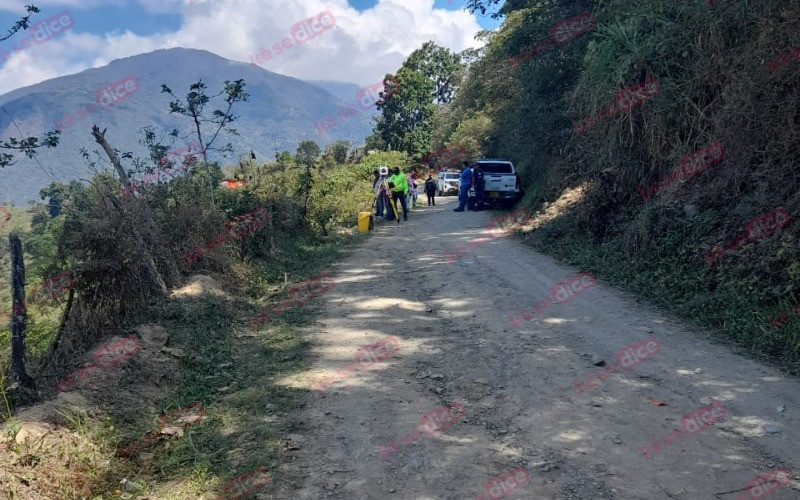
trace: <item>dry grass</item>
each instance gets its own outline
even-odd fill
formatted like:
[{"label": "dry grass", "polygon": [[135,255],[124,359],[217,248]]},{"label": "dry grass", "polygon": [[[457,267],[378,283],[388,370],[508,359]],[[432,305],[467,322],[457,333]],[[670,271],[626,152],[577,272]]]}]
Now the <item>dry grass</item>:
[{"label": "dry grass", "polygon": [[[264,301],[281,301],[287,292],[285,279],[298,283],[332,261],[341,240],[316,247],[300,243],[284,248],[285,258],[277,268],[244,266],[217,279],[197,274],[172,293],[169,302],[154,311],[159,323],[140,325],[133,332],[139,340],[142,349],[130,359],[90,378],[54,399],[23,409],[2,427],[4,446],[0,453],[0,498],[41,499],[121,498],[212,499],[223,493],[228,480],[263,466],[272,476],[271,483],[254,493],[257,497],[272,492],[281,479],[281,464],[287,459],[286,444],[301,427],[295,415],[307,390],[285,386],[280,381],[304,370],[306,345],[297,327],[309,321],[314,302],[288,310],[254,333],[246,320]],[[128,459],[116,454],[116,447],[153,430],[160,432],[159,417],[193,401],[202,402],[206,417],[184,429],[183,435],[160,438]],[[97,342],[70,364],[78,367],[93,361],[93,350],[117,338]],[[20,429],[44,429],[24,445],[12,444]]]}]

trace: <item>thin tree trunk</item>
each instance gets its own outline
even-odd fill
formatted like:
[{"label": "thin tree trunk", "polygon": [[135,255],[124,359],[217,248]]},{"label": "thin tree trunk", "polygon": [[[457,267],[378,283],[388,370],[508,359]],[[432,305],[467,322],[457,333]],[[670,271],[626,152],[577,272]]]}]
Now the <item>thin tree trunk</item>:
[{"label": "thin tree trunk", "polygon": [[75,288],[74,287],[69,290],[69,293],[67,303],[61,321],[57,335],[53,343],[52,352],[54,353],[58,347],[66,326],[73,304],[75,292]]},{"label": "thin tree trunk", "polygon": [[202,139],[202,135],[200,127],[199,117],[193,112],[192,116],[194,121],[196,132],[197,137],[201,147],[206,168],[209,178],[210,197],[212,208],[216,208],[215,204],[214,193],[214,189],[212,176],[210,164],[209,164],[205,145],[203,145]]},{"label": "thin tree trunk", "polygon": [[59,346],[65,330],[70,313],[74,303],[75,289],[73,286],[69,291],[66,307],[63,313],[61,321],[57,335],[50,347],[49,352],[46,358],[45,365],[39,370],[39,374],[43,373],[45,368],[51,366],[55,358],[55,354]]},{"label": "thin tree trunk", "polygon": [[304,193],[303,218],[305,228],[310,229],[311,225],[308,219],[308,207],[310,199],[311,191],[313,187],[312,183],[311,170],[310,166],[306,166],[306,189]]},{"label": "thin tree trunk", "polygon": [[131,189],[130,180],[115,152],[107,141],[104,136],[107,129],[105,129],[101,132],[99,128],[95,124],[92,129],[92,134],[96,141],[105,151],[111,162],[118,174],[126,192],[132,192]]},{"label": "thin tree trunk", "polygon": [[25,369],[25,347],[24,343],[26,318],[25,301],[25,271],[21,241],[15,233],[9,236],[9,246],[11,257],[12,274],[11,278],[12,296],[12,334],[11,338],[12,358],[12,378],[22,387],[29,390],[35,390],[34,380],[28,375]]}]

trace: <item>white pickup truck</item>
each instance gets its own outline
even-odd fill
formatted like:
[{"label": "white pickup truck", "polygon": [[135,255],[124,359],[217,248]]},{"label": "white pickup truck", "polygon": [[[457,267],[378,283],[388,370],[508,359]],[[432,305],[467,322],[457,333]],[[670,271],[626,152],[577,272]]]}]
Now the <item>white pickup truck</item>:
[{"label": "white pickup truck", "polygon": [[[516,172],[513,164],[511,161],[500,159],[489,159],[483,158],[476,161],[474,166],[479,166],[484,174],[484,195],[481,203],[489,203],[493,205],[501,204],[499,205],[511,206],[522,196],[521,183],[519,176]],[[475,185],[474,182],[469,192],[469,205],[472,207],[478,201],[475,196]]]}]

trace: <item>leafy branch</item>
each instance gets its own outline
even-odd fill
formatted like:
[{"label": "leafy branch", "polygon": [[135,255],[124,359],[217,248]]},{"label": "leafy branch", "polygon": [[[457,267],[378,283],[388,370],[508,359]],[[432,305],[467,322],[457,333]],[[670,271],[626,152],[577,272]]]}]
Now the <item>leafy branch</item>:
[{"label": "leafy branch", "polygon": [[[243,78],[232,82],[226,80],[224,89],[217,94],[210,96],[206,94],[207,87],[202,81],[192,84],[185,103],[178,98],[168,86],[162,84],[162,93],[166,93],[175,99],[169,103],[171,112],[191,118],[195,128],[195,133],[200,144],[205,163],[208,163],[207,151],[213,150],[212,145],[221,131],[225,131],[234,135],[238,135],[236,129],[224,128],[238,118],[230,113],[235,103],[249,100],[249,95],[244,91],[245,84]],[[207,117],[203,115],[204,108],[212,99],[224,95],[228,108],[224,111],[218,109],[212,112],[212,117]],[[209,142],[204,142],[201,126],[205,124],[212,124],[217,126]],[[221,152],[231,152],[233,147],[229,144],[224,148],[217,150]]]},{"label": "leafy branch", "polygon": [[[36,150],[43,147],[52,148],[58,145],[60,131],[53,131],[46,134],[44,138],[30,137],[23,139],[10,138],[0,141],[0,149],[12,150],[23,153],[29,158],[33,158],[36,154]],[[0,152],[0,168],[12,165],[16,162],[13,154],[4,152]]]},{"label": "leafy branch", "polygon": [[32,5],[25,6],[28,15],[24,17],[15,23],[13,27],[9,29],[8,33],[0,39],[0,41],[4,41],[10,38],[20,30],[28,30],[30,23],[30,18],[32,14],[40,12],[40,9]]},{"label": "leafy branch", "polygon": [[[29,158],[34,158],[36,154],[36,150],[43,147],[52,148],[58,145],[59,135],[60,131],[53,131],[46,134],[44,138],[31,137],[20,139],[13,138],[5,139],[0,141],[0,150],[9,150],[22,153]],[[25,7],[28,15],[18,20],[5,36],[0,37],[0,41],[7,40],[21,30],[27,30],[30,25],[30,19],[32,14],[41,12],[35,5],[29,5]],[[16,163],[14,154],[7,152],[0,152],[0,168],[10,166]],[[13,118],[4,107],[3,109],[11,118],[18,132],[22,135]]]}]

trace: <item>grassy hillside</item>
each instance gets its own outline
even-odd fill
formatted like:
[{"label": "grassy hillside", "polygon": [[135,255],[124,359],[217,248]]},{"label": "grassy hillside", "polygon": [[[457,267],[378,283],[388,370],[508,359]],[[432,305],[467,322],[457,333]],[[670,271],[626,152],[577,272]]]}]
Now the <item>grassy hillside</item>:
[{"label": "grassy hillside", "polygon": [[[0,205],[4,209],[0,211],[0,248],[5,249],[0,255],[0,290],[0,343],[7,344],[10,333],[9,324],[11,311],[10,276],[10,259],[7,251],[8,243],[8,236],[14,231],[29,232],[33,215],[31,209],[18,208],[10,205]],[[11,217],[6,218],[6,214]]]}]

